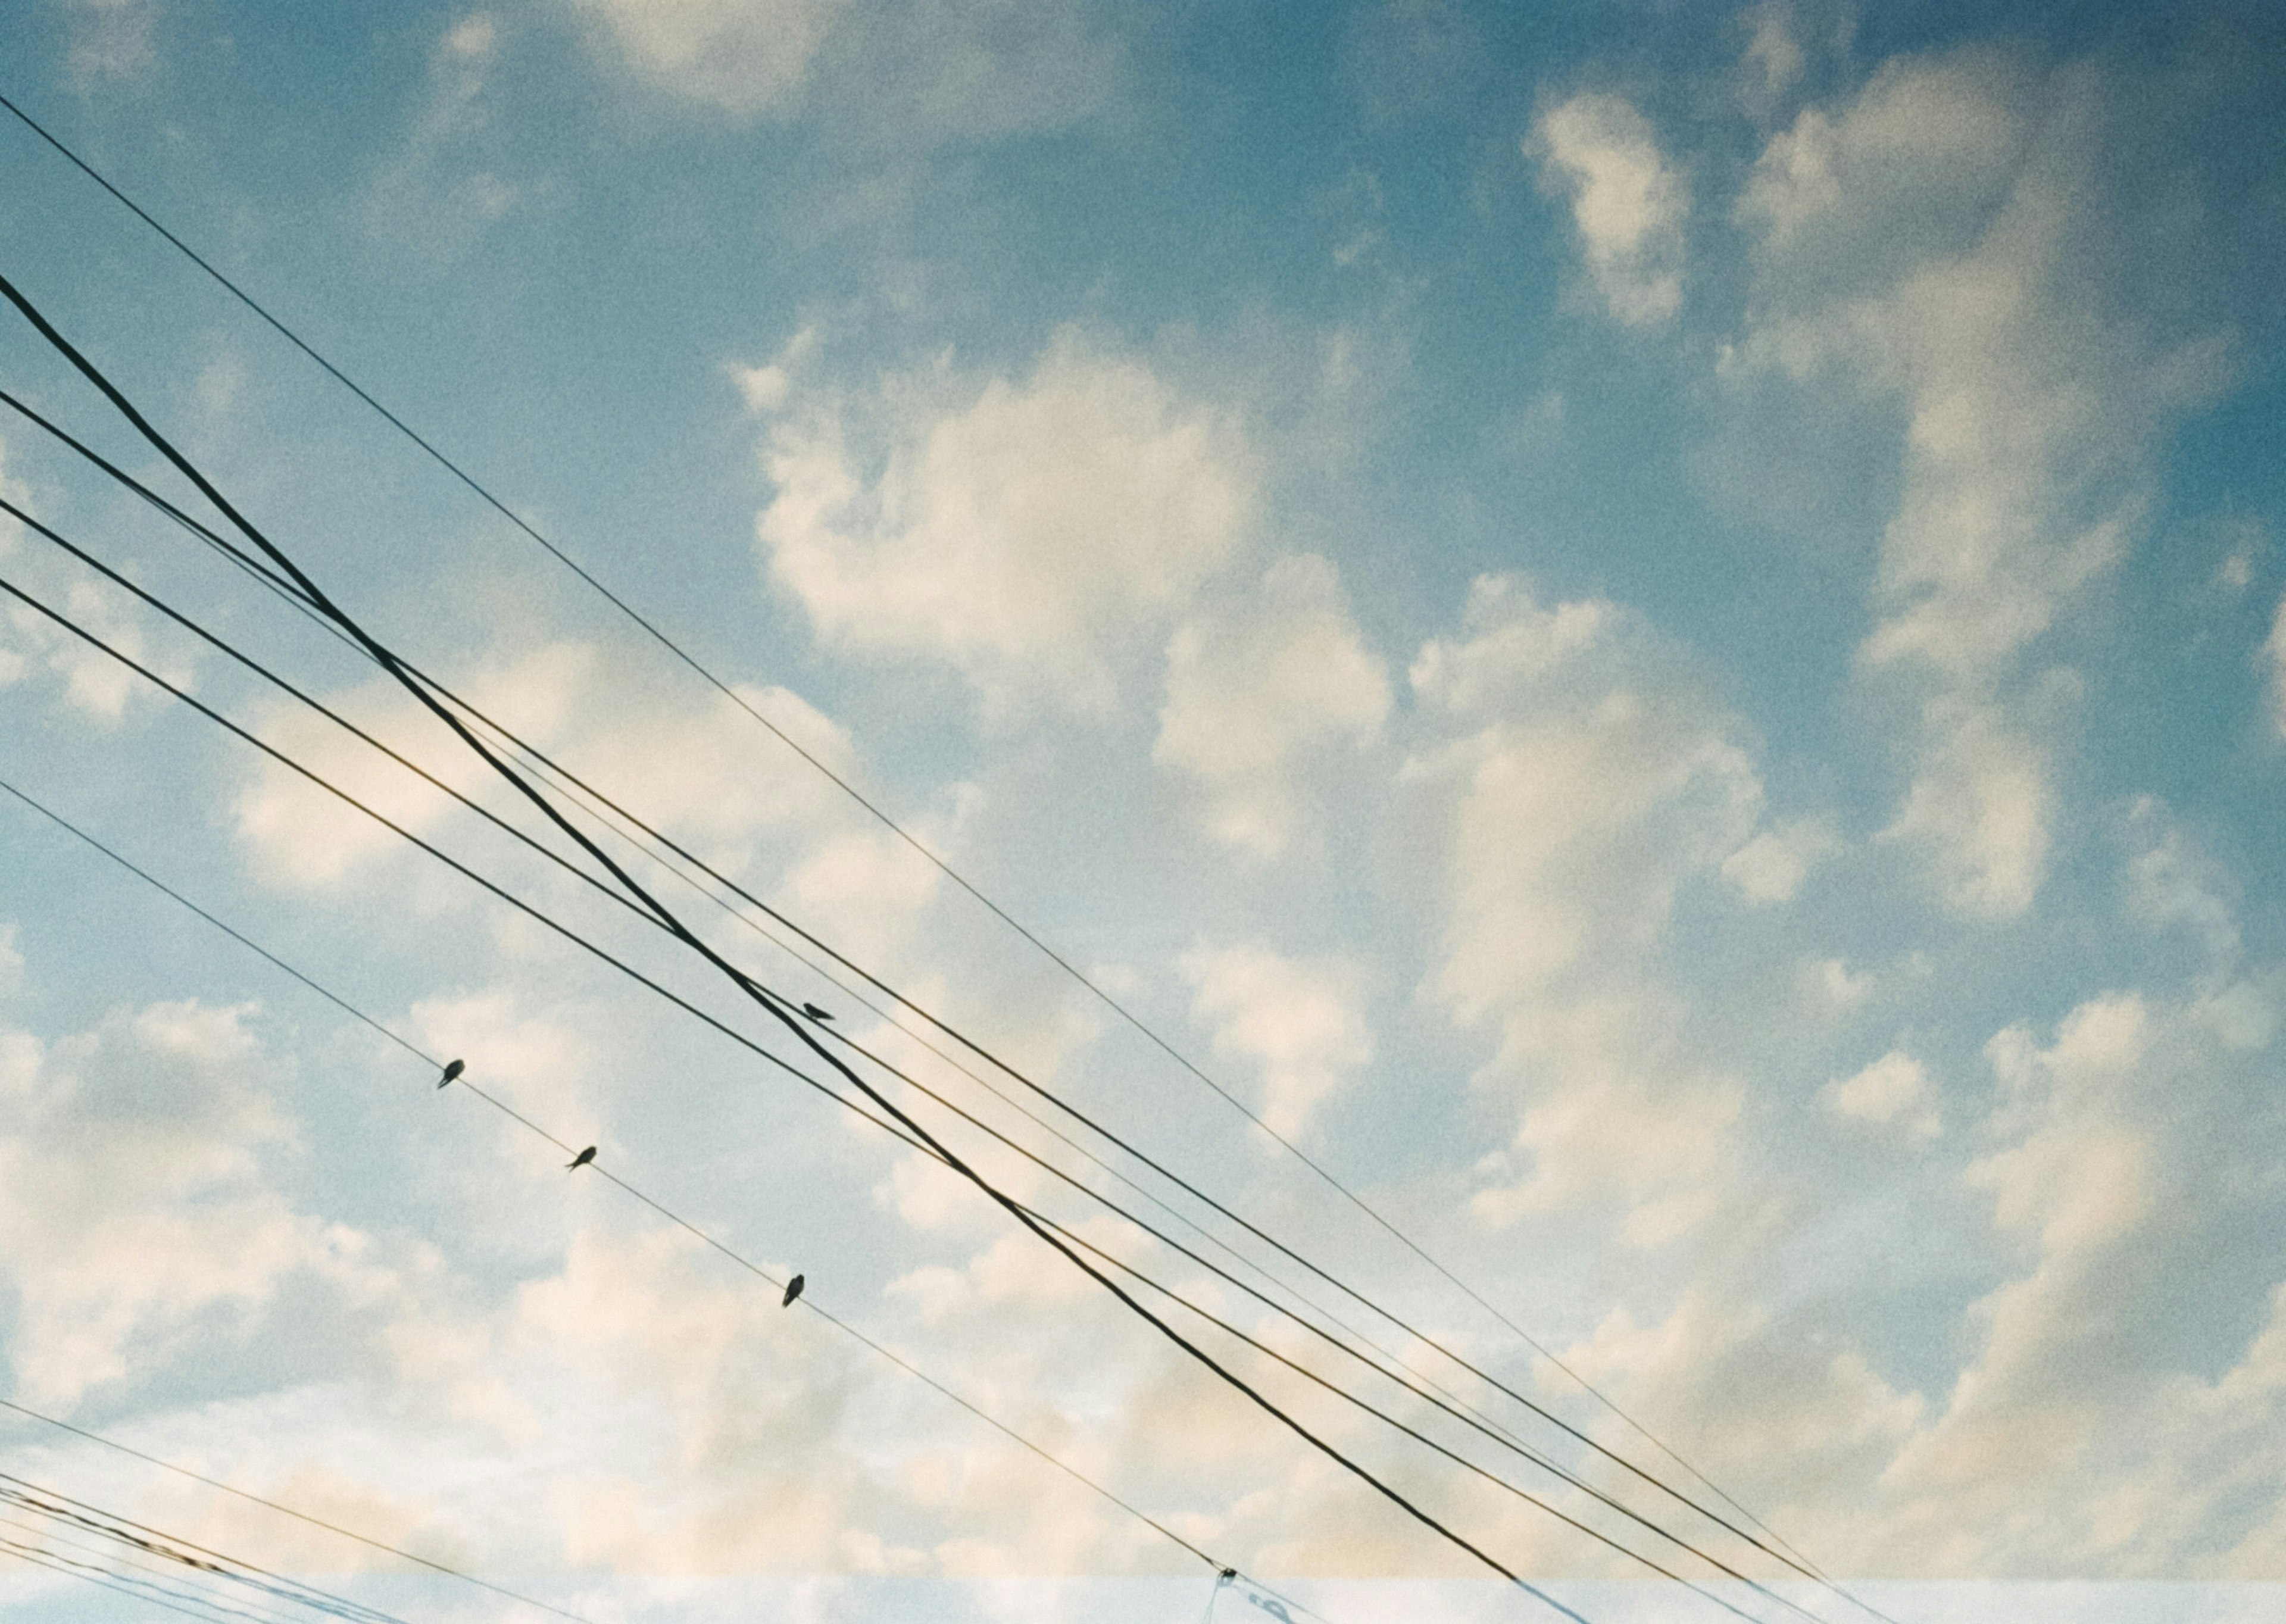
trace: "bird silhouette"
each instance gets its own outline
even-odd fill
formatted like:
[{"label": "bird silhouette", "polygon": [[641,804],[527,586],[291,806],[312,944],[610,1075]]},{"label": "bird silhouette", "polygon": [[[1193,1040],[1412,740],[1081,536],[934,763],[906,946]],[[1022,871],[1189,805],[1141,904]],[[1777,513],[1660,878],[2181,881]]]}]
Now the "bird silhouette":
[{"label": "bird silhouette", "polygon": [[782,1307],[790,1306],[802,1293],[805,1284],[805,1276],[798,1273],[792,1279],[785,1289],[782,1302]]},{"label": "bird silhouette", "polygon": [[833,1020],[832,1014],[812,1003],[805,1002],[802,1006],[802,1013],[810,1019],[816,1021],[825,1021]]},{"label": "bird silhouette", "polygon": [[437,1088],[442,1089],[461,1076],[465,1069],[465,1060],[456,1058],[449,1062],[445,1068]]},{"label": "bird silhouette", "polygon": [[573,1170],[587,1164],[593,1162],[597,1153],[597,1147],[591,1145],[579,1152],[572,1163],[567,1163],[567,1171]]}]

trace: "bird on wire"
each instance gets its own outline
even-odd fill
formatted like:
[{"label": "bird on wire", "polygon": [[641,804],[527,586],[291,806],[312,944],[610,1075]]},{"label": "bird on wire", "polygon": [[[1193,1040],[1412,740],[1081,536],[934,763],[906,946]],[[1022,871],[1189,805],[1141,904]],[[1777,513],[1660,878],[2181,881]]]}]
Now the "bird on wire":
[{"label": "bird on wire", "polygon": [[782,1307],[789,1306],[801,1295],[806,1282],[804,1274],[796,1273],[786,1286],[782,1301]]},{"label": "bird on wire", "polygon": [[571,1163],[567,1164],[567,1171],[575,1170],[593,1162],[597,1153],[597,1147],[592,1145],[581,1150]]},{"label": "bird on wire", "polygon": [[831,1021],[833,1018],[831,1013],[813,1003],[805,1002],[802,1005],[802,1013],[814,1021]]},{"label": "bird on wire", "polygon": [[465,1060],[456,1058],[449,1062],[444,1068],[437,1088],[442,1089],[458,1078],[465,1071]]}]

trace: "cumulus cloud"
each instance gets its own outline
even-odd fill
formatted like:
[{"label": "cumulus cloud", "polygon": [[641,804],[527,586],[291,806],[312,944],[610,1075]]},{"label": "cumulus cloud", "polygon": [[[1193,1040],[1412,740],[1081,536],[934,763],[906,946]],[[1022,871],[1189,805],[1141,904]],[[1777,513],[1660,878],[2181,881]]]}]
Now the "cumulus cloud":
[{"label": "cumulus cloud", "polygon": [[1265,573],[1257,596],[1190,619],[1177,629],[1168,647],[1166,691],[1153,759],[1199,783],[1207,796],[1206,826],[1215,839],[1256,858],[1274,858],[1286,850],[1300,822],[1308,768],[1329,751],[1376,739],[1391,705],[1385,670],[1356,627],[1334,564],[1313,554],[1281,557]]},{"label": "cumulus cloud", "polygon": [[1289,1139],[1305,1130],[1318,1108],[1374,1057],[1373,1036],[1364,1013],[1364,977],[1360,966],[1341,959],[1295,960],[1258,945],[1201,946],[1182,956],[1179,971],[1194,989],[1193,1019],[1213,1029],[1216,1053],[1252,1062],[1261,1075],[1260,1116],[1273,1131]]},{"label": "cumulus cloud", "polygon": [[1821,1100],[1833,1115],[1855,1123],[1891,1127],[1914,1139],[1931,1139],[1943,1131],[1936,1092],[1919,1060],[1900,1050],[1893,1050],[1848,1078],[1833,1081],[1821,1093]]},{"label": "cumulus cloud", "polygon": [[824,37],[846,7],[846,0],[572,0],[595,47],[621,63],[642,82],[682,99],[742,118],[785,110],[795,100]]},{"label": "cumulus cloud", "polygon": [[[2276,1013],[2276,978],[2173,1004],[2127,991],[2087,999],[2057,1023],[2048,1041],[2022,1024],[1997,1034],[1985,1051],[1998,1091],[1987,1130],[1999,1143],[1965,1171],[1965,1185],[1988,1200],[1994,1231],[2024,1261],[1976,1305],[1969,1321],[1979,1339],[1943,1408],[1888,1470],[1898,1539],[1954,1565],[1996,1559],[1998,1550],[1985,1518],[2012,1518],[2007,1544],[2066,1562],[2153,1561],[2198,1518],[2138,1519],[2129,1509],[2155,1470],[2206,1454],[2235,1428],[2211,1410],[2193,1427],[2197,1389],[2177,1364],[2187,1327],[2235,1328],[2248,1305],[2213,1290],[2186,1298],[2179,1281],[2245,1226],[2274,1223],[2275,1194],[2212,1178],[2246,1130],[2246,1104],[2275,1022],[2243,1020],[2249,1005]],[[2238,1477],[2266,1503],[2286,1489],[2286,1473],[2274,1458]],[[2258,1331],[2234,1382],[2257,1388],[2267,1331]],[[2211,1511],[2207,1486],[2191,1488]]]},{"label": "cumulus cloud", "polygon": [[291,1131],[258,1082],[265,1057],[245,1023],[248,1012],[176,1002],[113,1014],[93,1029],[48,1045],[25,1031],[0,1032],[0,1090],[7,1126],[0,1137],[0,1244],[15,1320],[7,1345],[18,1387],[35,1403],[71,1404],[91,1389],[124,1378],[138,1361],[156,1360],[218,1313],[243,1318],[265,1307],[288,1276],[305,1268],[345,1277],[357,1272],[355,1237],[294,1210],[264,1179],[262,1154],[288,1140]]},{"label": "cumulus cloud", "polygon": [[2163,425],[2219,383],[2222,352],[2214,340],[2161,348],[2111,315],[2088,267],[2101,261],[2111,225],[2093,169],[2104,136],[2104,81],[2085,68],[2042,75],[1996,52],[1894,60],[1838,107],[1808,109],[1762,154],[1736,210],[1754,240],[1755,282],[1746,337],[1727,363],[1735,376],[1770,370],[1803,384],[1900,403],[1906,413],[1900,501],[1883,534],[1872,593],[1878,620],[1859,650],[1865,669],[1924,696],[1908,803],[1896,827],[1926,851],[1939,893],[1964,913],[2006,917],[2030,904],[2049,863],[2055,764],[2030,745],[2022,658],[2037,640],[2077,614],[2127,549],[2150,495],[2151,457]]},{"label": "cumulus cloud", "polygon": [[1123,75],[1123,52],[1114,34],[1084,0],[991,0],[951,8],[915,3],[857,7],[844,0],[567,0],[595,56],[654,95],[740,122],[809,114],[846,123],[880,126],[906,140],[977,138],[1065,126],[1094,115],[1115,100]]},{"label": "cumulus cloud", "polygon": [[1181,395],[1139,359],[1073,333],[1060,336],[1025,378],[993,377],[949,405],[910,404],[919,386],[902,385],[882,405],[887,447],[873,477],[850,442],[843,402],[786,414],[770,427],[763,460],[777,492],[757,522],[763,557],[773,582],[802,607],[824,642],[855,655],[939,661],[965,675],[990,706],[1026,700],[1082,712],[1107,709],[1116,692],[1115,656],[1178,613],[1199,584],[1230,564],[1252,532],[1259,502],[1257,460],[1242,427],[1228,414]]},{"label": "cumulus cloud", "polygon": [[1960,915],[1998,918],[2014,916],[2030,906],[2047,871],[2055,798],[2052,755],[1999,706],[1957,701],[1930,704],[1906,801],[1881,838],[1905,841],[1923,852],[1940,896]]},{"label": "cumulus cloud", "polygon": [[455,20],[431,48],[426,85],[403,138],[374,167],[358,202],[359,214],[371,247],[389,263],[416,275],[437,275],[472,250],[490,230],[518,204],[521,189],[501,170],[500,140],[492,110],[502,47],[501,29],[491,14],[477,12]]},{"label": "cumulus cloud", "polygon": [[1617,95],[1586,92],[1541,112],[1525,151],[1539,160],[1545,188],[1569,195],[1581,254],[1597,296],[1612,319],[1628,326],[1653,326],[1673,318],[1681,305],[1688,193],[1683,176],[1662,154],[1650,123],[1632,104]]},{"label": "cumulus cloud", "polygon": [[1480,1016],[1503,999],[1542,988],[1585,961],[1646,946],[1659,936],[1683,879],[1714,870],[1743,843],[1761,807],[1761,782],[1728,717],[1699,693],[1633,616],[1607,601],[1580,601],[1543,609],[1518,579],[1487,576],[1472,587],[1462,635],[1425,644],[1410,671],[1414,690],[1458,738],[1407,761],[1406,777],[1417,783],[1442,782],[1456,792],[1451,878],[1453,913],[1438,989],[1466,1019]]},{"label": "cumulus cloud", "polygon": [[1791,901],[1811,870],[1843,848],[1828,819],[1813,815],[1762,832],[1723,861],[1721,871],[1748,902],[1760,905]]},{"label": "cumulus cloud", "polygon": [[[155,708],[169,701],[167,696],[114,658],[20,603],[10,600],[0,631],[0,687],[41,674],[60,680],[60,698],[83,718],[110,728],[124,721],[132,707]],[[185,690],[195,690],[197,666],[177,638],[151,635],[153,619],[115,589],[50,568],[54,557],[43,551],[19,577],[20,582],[104,642]]]},{"label": "cumulus cloud", "polygon": [[1680,887],[1714,876],[1754,831],[1762,802],[1759,777],[1730,718],[1701,692],[1678,655],[1626,611],[1602,600],[1542,607],[1519,580],[1485,577],[1472,589],[1461,635],[1431,641],[1412,666],[1412,685],[1444,742],[1407,760],[1403,777],[1431,798],[1443,838],[1443,946],[1425,990],[1465,1026],[1489,1025],[1500,1046],[1477,1082],[1518,1108],[1517,1136],[1475,1208],[1489,1222],[1568,1204],[1616,1201],[1629,1209],[1623,1232],[1644,1244],[1673,1238],[1707,1217],[1723,1195],[1743,1093],[1738,1083],[1693,1060],[1678,1042],[1678,1005],[1659,981],[1666,930]]}]

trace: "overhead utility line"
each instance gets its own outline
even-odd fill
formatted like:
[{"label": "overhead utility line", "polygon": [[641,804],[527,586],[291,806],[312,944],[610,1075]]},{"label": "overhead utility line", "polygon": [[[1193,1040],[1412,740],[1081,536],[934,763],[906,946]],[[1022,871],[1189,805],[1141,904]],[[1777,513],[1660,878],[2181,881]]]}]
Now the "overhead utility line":
[{"label": "overhead utility line", "polygon": [[[765,717],[725,682],[331,361],[12,100],[0,94],[0,106],[471,492],[594,590],[670,654],[755,721],[1142,1036],[1241,1114],[1381,1228],[1633,1430],[1782,1546],[1782,1537],[1512,1320],[1320,1164],[1275,1130],[1141,1019],[985,894],[855,787]],[[1788,1565],[1823,1579],[1805,1557]]]}]

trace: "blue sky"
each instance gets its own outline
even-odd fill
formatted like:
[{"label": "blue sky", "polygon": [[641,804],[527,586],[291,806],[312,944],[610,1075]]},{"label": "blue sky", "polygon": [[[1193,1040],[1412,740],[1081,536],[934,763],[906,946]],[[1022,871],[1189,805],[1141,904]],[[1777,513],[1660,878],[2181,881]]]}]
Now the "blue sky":
[{"label": "blue sky", "polygon": [[[41,0],[0,17],[0,88],[1265,1117],[1833,1572],[1931,1615],[2240,1616],[2286,1575],[2286,38],[2262,6],[851,5],[833,0],[533,0],[482,8]],[[1195,1565],[456,1096],[399,1052],[20,808],[0,806],[0,1357],[19,1400],[391,1535],[448,1545],[603,1617],[1196,1616]],[[1001,1217],[22,613],[0,619],[0,774],[1246,1571],[1292,1581],[1335,1617],[1507,1616],[1452,1554],[1165,1356]],[[1645,1447],[13,123],[0,130],[0,266],[341,602],[789,913],[1553,1406],[1629,1448]],[[506,813],[478,765],[337,646],[248,587],[12,417],[0,422],[0,491]],[[0,572],[141,650],[206,699],[740,1020],[687,964],[26,533],[0,535]],[[1327,1411],[1326,1426],[1533,1570],[1614,1614],[1675,1600],[1611,1589],[1606,1556]],[[10,1456],[150,1520],[339,1573],[356,1563],[27,1426]],[[0,351],[4,384],[137,472],[179,488],[20,322]],[[722,923],[796,997],[847,997]],[[56,1617],[59,1593],[0,1575],[0,1607]]]}]

